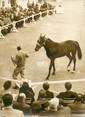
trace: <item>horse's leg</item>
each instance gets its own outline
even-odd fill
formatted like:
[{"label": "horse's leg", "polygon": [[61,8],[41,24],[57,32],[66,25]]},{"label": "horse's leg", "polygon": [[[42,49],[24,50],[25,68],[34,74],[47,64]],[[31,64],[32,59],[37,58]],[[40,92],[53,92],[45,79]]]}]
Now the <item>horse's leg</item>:
[{"label": "horse's leg", "polygon": [[70,71],[69,69],[68,69],[72,61],[72,56],[70,54],[66,56],[70,59],[68,60],[70,60],[67,66],[67,70]]},{"label": "horse's leg", "polygon": [[53,59],[53,71],[52,75],[55,75],[55,64]]},{"label": "horse's leg", "polygon": [[76,48],[75,48],[72,53],[73,62],[74,64],[73,69],[73,73],[75,71],[76,67]]},{"label": "horse's leg", "polygon": [[74,72],[76,69],[76,57],[74,55],[73,60],[74,64],[73,69]]},{"label": "horse's leg", "polygon": [[48,80],[50,75],[53,63],[52,59],[50,62],[50,63],[48,75],[47,74],[46,80]]}]

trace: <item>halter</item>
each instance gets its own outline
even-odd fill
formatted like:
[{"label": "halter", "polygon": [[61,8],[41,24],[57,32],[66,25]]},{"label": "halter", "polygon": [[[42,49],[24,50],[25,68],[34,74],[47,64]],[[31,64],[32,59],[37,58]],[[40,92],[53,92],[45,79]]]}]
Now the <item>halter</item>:
[{"label": "halter", "polygon": [[[43,44],[44,47],[46,43],[46,41],[47,39],[45,37],[45,40]],[[37,44],[39,47],[42,47],[39,43],[38,41]]]},{"label": "halter", "polygon": [[38,43],[40,42],[37,42],[37,46],[40,47],[42,46]]},{"label": "halter", "polygon": [[44,42],[43,45],[44,47],[46,44],[47,38],[46,37]]}]

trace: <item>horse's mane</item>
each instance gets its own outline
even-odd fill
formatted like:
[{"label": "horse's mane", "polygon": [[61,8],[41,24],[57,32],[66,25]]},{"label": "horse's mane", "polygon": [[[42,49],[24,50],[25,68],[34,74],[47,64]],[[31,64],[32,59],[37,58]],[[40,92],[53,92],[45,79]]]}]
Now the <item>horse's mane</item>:
[{"label": "horse's mane", "polygon": [[51,42],[55,42],[50,39],[50,38],[46,38],[46,41]]},{"label": "horse's mane", "polygon": [[46,41],[50,43],[54,43],[58,44],[58,43],[54,41],[49,38],[46,38]]}]

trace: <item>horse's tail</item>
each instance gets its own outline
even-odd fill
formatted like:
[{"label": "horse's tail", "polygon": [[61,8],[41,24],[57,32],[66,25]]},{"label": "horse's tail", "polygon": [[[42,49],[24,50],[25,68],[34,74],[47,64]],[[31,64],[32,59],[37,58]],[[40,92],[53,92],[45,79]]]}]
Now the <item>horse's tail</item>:
[{"label": "horse's tail", "polygon": [[77,52],[79,60],[80,59],[82,59],[82,53],[79,43],[76,41]]}]

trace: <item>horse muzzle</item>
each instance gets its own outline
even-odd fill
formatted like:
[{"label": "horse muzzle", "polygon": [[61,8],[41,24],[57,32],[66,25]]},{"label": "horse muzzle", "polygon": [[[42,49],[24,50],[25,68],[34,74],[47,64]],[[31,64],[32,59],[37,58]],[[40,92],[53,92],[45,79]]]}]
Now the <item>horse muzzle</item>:
[{"label": "horse muzzle", "polygon": [[38,51],[38,48],[35,48],[35,51]]},{"label": "horse muzzle", "polygon": [[35,51],[38,51],[41,47],[38,43],[35,48]]}]

